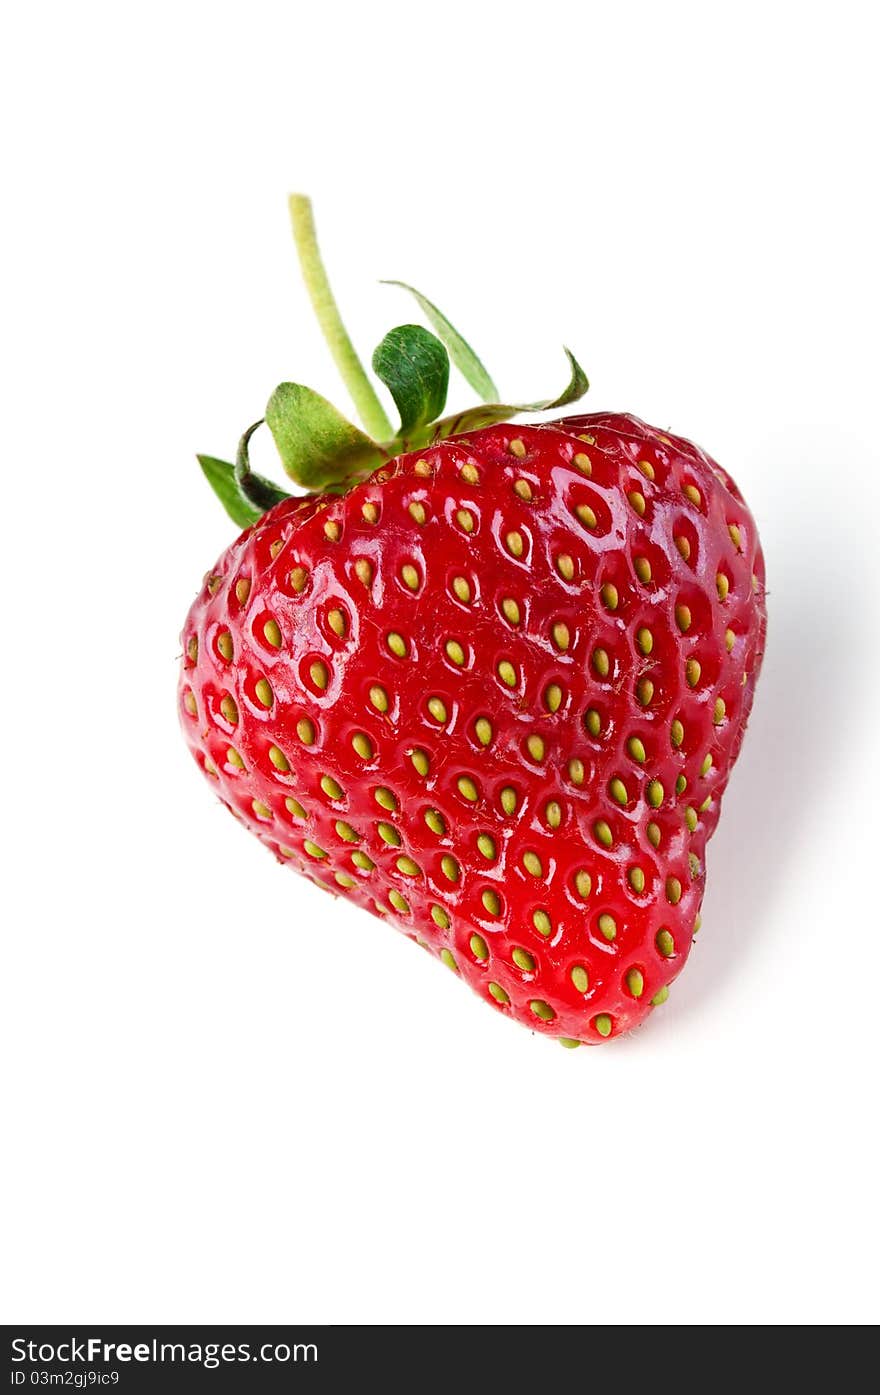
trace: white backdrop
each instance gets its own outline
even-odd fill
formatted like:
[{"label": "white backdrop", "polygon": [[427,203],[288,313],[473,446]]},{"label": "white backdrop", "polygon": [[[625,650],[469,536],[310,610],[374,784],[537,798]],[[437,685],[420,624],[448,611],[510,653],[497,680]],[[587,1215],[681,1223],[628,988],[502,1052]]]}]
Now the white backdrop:
[{"label": "white backdrop", "polygon": [[[649,3],[506,5],[152,3],[137,4],[24,5],[5,22],[3,236],[4,544],[3,902],[4,1320],[717,1323],[875,1321],[877,992],[878,552],[876,85],[866,5]],[[767,559],[771,635],[752,723],[709,857],[703,932],[668,1005],[642,1032],[602,1049],[568,1052],[499,1020],[434,963],[375,921],[297,881],[230,820],[192,767],[176,728],[177,633],[200,578],[234,533],[198,474],[195,450],[226,455],[281,378],[301,378],[347,407],[298,283],[284,199],[291,187],[313,193],[325,255],[355,338],[366,352],[413,307],[376,278],[396,275],[425,289],[469,335],[512,401],[557,390],[568,341],[592,377],[591,408],[625,408],[697,439],[734,473],[760,523]]]}]

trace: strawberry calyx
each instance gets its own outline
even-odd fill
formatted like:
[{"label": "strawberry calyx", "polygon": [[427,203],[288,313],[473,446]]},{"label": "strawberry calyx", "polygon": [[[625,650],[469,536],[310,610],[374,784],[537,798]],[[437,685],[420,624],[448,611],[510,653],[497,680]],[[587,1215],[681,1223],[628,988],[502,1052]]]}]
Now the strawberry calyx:
[{"label": "strawberry calyx", "polygon": [[[289,198],[292,227],[304,280],[325,339],[365,428],[361,430],[320,394],[301,384],[283,381],[271,395],[263,417],[247,429],[241,437],[234,464],[206,454],[196,456],[204,474],[229,516],[241,528],[249,527],[289,493],[250,469],[249,446],[253,434],[263,423],[270,428],[285,473],[301,489],[314,493],[343,493],[392,458],[451,436],[484,428],[522,413],[544,412],[579,401],[590,385],[571,350],[565,348],[570,370],[569,384],[556,397],[524,404],[500,403],[495,383],[467,341],[433,303],[405,282],[386,282],[412,294],[435,333],[416,323],[401,324],[387,333],[372,355],[372,369],[391,395],[401,422],[396,433],[345,329],[320,256],[310,199],[296,194]],[[451,361],[481,399],[481,404],[444,417]]]}]

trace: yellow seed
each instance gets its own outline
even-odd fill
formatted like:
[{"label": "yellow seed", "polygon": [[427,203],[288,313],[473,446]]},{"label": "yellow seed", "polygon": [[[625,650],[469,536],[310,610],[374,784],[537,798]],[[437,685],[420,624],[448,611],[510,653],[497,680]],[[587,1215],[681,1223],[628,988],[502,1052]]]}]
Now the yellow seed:
[{"label": "yellow seed", "polygon": [[307,816],[307,812],[299,801],[292,797],[286,797],[284,802],[287,810],[294,818],[301,820],[305,820]]},{"label": "yellow seed", "polygon": [[598,928],[606,940],[612,941],[616,938],[617,932],[617,923],[613,916],[608,913],[602,913],[598,918]]},{"label": "yellow seed", "polygon": [[555,561],[555,566],[558,573],[565,581],[572,581],[574,574],[574,562],[572,557],[568,554],[562,554],[558,555]]},{"label": "yellow seed", "polygon": [[239,752],[233,746],[227,748],[226,756],[227,758],[227,763],[235,768],[240,770],[245,768],[245,764]]},{"label": "yellow seed", "polygon": [[216,642],[218,651],[225,660],[230,661],[233,657],[233,643],[231,635],[228,631],[223,631],[218,634]]},{"label": "yellow seed", "polygon": [[585,768],[583,763],[578,757],[572,757],[568,764],[568,772],[569,778],[574,785],[579,786],[583,784],[585,776]]},{"label": "yellow seed", "polygon": [[506,815],[511,815],[516,811],[518,800],[516,790],[509,786],[502,789],[500,796],[500,800],[503,811]]},{"label": "yellow seed", "polygon": [[741,549],[741,534],[740,530],[736,524],[729,524],[728,529],[729,535],[737,551]]},{"label": "yellow seed", "polygon": [[464,576],[459,575],[453,578],[452,584],[452,588],[456,597],[461,601],[466,604],[470,603],[472,596],[472,589],[470,584]]},{"label": "yellow seed", "polygon": [[638,468],[652,483],[655,479],[655,471],[653,466],[648,460],[641,460],[636,463]]},{"label": "yellow seed", "polygon": [[661,840],[661,831],[659,825],[652,821],[647,824],[646,831],[648,840],[655,849],[659,847]]},{"label": "yellow seed", "polygon": [[345,889],[349,889],[356,886],[356,881],[346,873],[342,872],[335,872],[334,879],[338,885]]},{"label": "yellow seed", "polygon": [[651,1000],[652,1006],[659,1006],[666,1002],[669,996],[669,990],[668,986],[663,986]]},{"label": "yellow seed", "polygon": [[195,663],[197,661],[199,649],[198,638],[194,635],[188,640],[186,648],[187,655],[191,663]]},{"label": "yellow seed", "polygon": [[531,954],[523,948],[518,947],[513,949],[512,955],[513,962],[524,972],[529,973],[533,971],[535,967],[535,961]]},{"label": "yellow seed", "polygon": [[592,464],[589,457],[586,453],[580,452],[574,455],[572,462],[577,469],[586,476],[590,477],[592,473]]},{"label": "yellow seed", "polygon": [[646,792],[648,802],[652,808],[659,808],[663,802],[665,795],[664,787],[659,780],[655,779],[649,782]]},{"label": "yellow seed", "polygon": [[675,787],[677,795],[681,795],[687,787],[687,778],[681,773],[677,778]]},{"label": "yellow seed", "polygon": [[545,807],[544,814],[544,820],[548,827],[555,829],[560,826],[562,819],[562,806],[556,801],[549,801]]},{"label": "yellow seed", "polygon": [[553,928],[551,919],[547,912],[543,910],[536,910],[533,914],[532,919],[534,927],[542,936],[549,937],[552,933]]},{"label": "yellow seed", "polygon": [[633,558],[633,563],[634,569],[639,580],[644,584],[648,584],[652,579],[652,571],[650,563],[647,558],[641,556]]},{"label": "yellow seed", "polygon": [[374,753],[373,747],[368,737],[363,732],[356,732],[351,739],[351,744],[357,755],[366,760],[372,760]]},{"label": "yellow seed", "polygon": [[628,793],[624,784],[620,778],[616,777],[611,780],[609,787],[609,792],[611,796],[616,802],[622,806],[626,805],[628,801]]},{"label": "yellow seed", "polygon": [[386,645],[392,654],[400,658],[406,657],[408,650],[408,646],[405,638],[396,632],[390,632],[386,638]]},{"label": "yellow seed", "polygon": [[713,759],[711,753],[707,753],[704,758],[701,764],[701,771],[700,769],[701,776],[706,776],[713,765]]},{"label": "yellow seed", "polygon": [[589,873],[582,869],[577,871],[574,878],[575,888],[580,897],[585,900],[589,897],[592,887],[592,882]]},{"label": "yellow seed", "polygon": [[328,520],[324,525],[323,531],[330,542],[336,542],[340,539],[342,530],[340,524],[333,520]]},{"label": "yellow seed", "polygon": [[238,721],[239,717],[237,705],[234,699],[227,693],[221,700],[219,705],[220,711],[225,720],[231,725],[236,725]]},{"label": "yellow seed", "polygon": [[692,614],[690,608],[686,605],[681,603],[676,606],[675,611],[676,622],[680,630],[685,633],[690,629],[692,622]]},{"label": "yellow seed", "polygon": [[352,863],[361,870],[369,873],[375,868],[375,864],[369,856],[361,851],[356,851],[351,854]]},{"label": "yellow seed", "polygon": [[381,713],[386,713],[389,709],[389,698],[385,688],[380,685],[372,685],[369,690],[369,699],[373,707]]},{"label": "yellow seed", "polygon": [[693,484],[688,484],[683,487],[683,493],[698,509],[702,504],[702,496],[699,490]]},{"label": "yellow seed", "polygon": [[458,666],[463,666],[466,661],[466,656],[465,651],[461,644],[455,640],[447,640],[445,646],[445,650],[448,657],[452,663]]},{"label": "yellow seed", "polygon": [[609,1037],[613,1029],[613,1021],[609,1014],[602,1014],[596,1015],[593,1024],[598,1034],[604,1038]]},{"label": "yellow seed", "polygon": [[613,844],[613,836],[610,827],[607,822],[603,820],[595,821],[593,828],[594,834],[598,842],[609,849]]},{"label": "yellow seed", "polygon": [[518,438],[514,438],[509,443],[507,448],[509,452],[517,458],[521,459],[525,457],[527,452],[524,442]]},{"label": "yellow seed", "polygon": [[475,527],[475,519],[473,513],[466,509],[459,509],[456,513],[456,520],[459,526],[465,533],[469,534],[473,532]]},{"label": "yellow seed", "polygon": [[689,540],[682,535],[675,538],[675,544],[682,558],[687,562],[690,558],[691,552],[691,548]]},{"label": "yellow seed", "polygon": [[609,581],[603,584],[600,594],[603,603],[608,610],[616,611],[619,603],[619,594],[615,585]]},{"label": "yellow seed", "polygon": [[439,724],[445,724],[447,720],[447,709],[445,703],[438,697],[435,696],[430,698],[427,705],[430,714]]},{"label": "yellow seed", "polygon": [[646,655],[651,654],[653,647],[653,636],[650,630],[645,627],[643,627],[638,630],[636,637],[638,646],[642,653]]},{"label": "yellow seed", "polygon": [[347,621],[344,613],[341,609],[335,608],[329,611],[327,617],[328,625],[335,634],[340,637],[344,637],[347,631]]},{"label": "yellow seed", "polygon": [[527,739],[526,744],[527,750],[529,755],[533,761],[540,762],[545,758],[546,750],[543,738],[536,734],[531,734]]},{"label": "yellow seed", "polygon": [[363,503],[361,511],[362,516],[366,522],[372,525],[378,522],[380,515],[380,511],[378,506],[375,502],[370,501]]},{"label": "yellow seed", "polygon": [[501,909],[501,901],[497,892],[492,889],[485,889],[481,895],[481,901],[488,914],[493,917],[497,917],[500,913]]},{"label": "yellow seed", "polygon": [[593,651],[592,658],[592,664],[594,669],[599,676],[603,678],[608,676],[610,669],[610,660],[607,651],[603,648],[597,648]]},{"label": "yellow seed", "polygon": [[502,660],[497,667],[497,672],[499,677],[504,684],[509,687],[515,687],[517,682],[517,677],[516,672],[512,664],[506,660]]},{"label": "yellow seed", "polygon": [[355,843],[360,841],[360,835],[351,825],[344,821],[337,821],[335,824],[335,830],[338,836],[345,841]]},{"label": "yellow seed", "polygon": [[413,859],[407,856],[401,856],[396,861],[397,870],[403,875],[413,877],[421,875],[421,868]]},{"label": "yellow seed", "polygon": [[399,806],[397,798],[391,790],[385,787],[377,787],[373,793],[374,801],[381,807],[390,812],[396,812]]},{"label": "yellow seed", "polygon": [[471,485],[479,483],[479,472],[473,463],[466,463],[461,466],[459,473],[462,479]]},{"label": "yellow seed", "polygon": [[266,642],[271,646],[275,648],[280,648],[282,643],[282,638],[280,629],[278,625],[272,618],[265,622],[263,632]]},{"label": "yellow seed", "polygon": [[554,645],[561,651],[567,651],[570,646],[571,637],[568,625],[563,622],[555,622],[552,628],[552,637]]},{"label": "yellow seed", "polygon": [[401,843],[401,838],[399,833],[392,824],[382,821],[376,825],[377,831],[381,839],[389,846],[398,847]]},{"label": "yellow seed", "polygon": [[631,888],[640,896],[644,891],[646,881],[643,869],[637,866],[628,869],[627,877]]},{"label": "yellow seed", "polygon": [[716,574],[716,587],[719,598],[722,602],[726,600],[729,594],[729,578],[723,573]]},{"label": "yellow seed", "polygon": [[758,593],[761,584],[757,576],[753,573],[751,577],[751,584],[753,593]]},{"label": "yellow seed", "polygon": [[265,677],[261,677],[255,684],[255,693],[259,701],[264,707],[269,708],[273,705],[274,696],[273,691],[268,681]]},{"label": "yellow seed", "polygon": [[666,881],[666,897],[670,904],[675,905],[681,900],[682,890],[681,882],[676,877],[669,877]]},{"label": "yellow seed", "polygon": [[393,888],[388,894],[388,898],[392,906],[401,914],[410,914],[410,905],[402,895]]},{"label": "yellow seed", "polygon": [[592,708],[585,713],[584,721],[585,726],[590,735],[595,738],[599,736],[601,731],[601,718],[599,713],[596,709]]},{"label": "yellow seed", "polygon": [[444,929],[448,929],[450,924],[450,919],[446,911],[441,907],[437,905],[431,905],[430,912],[432,918],[439,928]]},{"label": "yellow seed", "polygon": [[718,697],[715,702],[713,712],[713,722],[716,726],[721,724],[724,720],[726,713],[726,705],[725,701],[722,697]]},{"label": "yellow seed", "polygon": [[487,747],[491,743],[494,734],[492,726],[489,720],[485,717],[479,717],[475,723],[475,733],[480,744]]},{"label": "yellow seed", "polygon": [[736,638],[734,631],[728,628],[725,633],[725,640],[726,648],[728,652],[732,651]]},{"label": "yellow seed", "polygon": [[640,738],[633,736],[628,739],[627,746],[630,755],[639,763],[644,763],[646,759],[646,752],[644,744]]},{"label": "yellow seed", "polygon": [[417,525],[421,525],[425,523],[427,515],[424,504],[420,501],[412,501],[408,507],[408,512]]},{"label": "yellow seed", "polygon": [[519,625],[521,618],[521,612],[519,604],[512,598],[507,597],[502,600],[501,605],[503,615],[511,625]]},{"label": "yellow seed", "polygon": [[429,478],[433,473],[431,464],[426,460],[422,459],[415,462],[413,468],[413,472],[420,477]]},{"label": "yellow seed", "polygon": [[327,857],[327,853],[321,848],[313,842],[309,840],[305,840],[303,846],[306,853],[311,857],[317,860],[323,859]]},{"label": "yellow seed", "polygon": [[626,975],[626,982],[628,990],[633,997],[637,999],[642,996],[644,989],[644,978],[641,972],[635,968],[631,968]]},{"label": "yellow seed", "polygon": [[290,571],[288,580],[291,587],[296,593],[301,593],[306,587],[308,580],[308,572],[303,566],[297,566]]},{"label": "yellow seed", "polygon": [[420,583],[420,578],[418,570],[411,564],[404,564],[401,569],[400,575],[406,587],[412,591],[418,590]]},{"label": "yellow seed", "polygon": [[336,780],[326,775],[321,777],[320,784],[322,790],[331,800],[338,801],[344,797],[344,793],[341,787]]},{"label": "yellow seed", "polygon": [[424,778],[427,775],[430,768],[430,761],[426,752],[422,749],[416,748],[409,753],[409,757],[412,764],[417,773]]},{"label": "yellow seed", "polygon": [[356,560],[354,566],[355,574],[364,586],[369,587],[373,581],[374,569],[372,564],[368,559],[361,557]]},{"label": "yellow seed", "polygon": [[457,781],[457,787],[461,796],[470,802],[476,802],[479,798],[479,791],[477,786],[473,779],[467,776],[460,776]]},{"label": "yellow seed", "polygon": [[209,577],[206,584],[210,595],[214,596],[218,592],[223,580],[222,576],[216,575],[216,574]]},{"label": "yellow seed", "polygon": [[697,812],[692,806],[688,806],[685,811],[685,823],[689,831],[693,833],[696,829],[698,825],[698,816]]},{"label": "yellow seed", "polygon": [[469,944],[471,951],[477,960],[484,962],[489,958],[489,951],[488,946],[485,940],[481,935],[475,933],[470,936]]},{"label": "yellow seed", "polygon": [[644,516],[646,509],[646,503],[644,495],[639,491],[633,490],[627,493],[627,497],[633,509],[640,517]]},{"label": "yellow seed", "polygon": [[460,866],[455,858],[448,854],[441,859],[441,869],[445,877],[452,882],[458,882],[460,875]]},{"label": "yellow seed", "polygon": [[649,706],[654,696],[654,685],[651,679],[644,677],[637,683],[636,694],[637,698],[640,704],[645,707]]},{"label": "yellow seed", "polygon": [[543,866],[541,861],[537,854],[531,851],[528,851],[523,854],[522,862],[525,869],[530,875],[537,878],[543,876]]},{"label": "yellow seed", "polygon": [[693,932],[695,936],[701,928],[702,920],[701,914],[698,913],[695,919],[694,923]]},{"label": "yellow seed", "polygon": [[701,672],[701,666],[699,662],[696,658],[690,658],[687,662],[685,668],[685,674],[688,685],[693,688],[699,683]]},{"label": "yellow seed", "polygon": [[670,738],[672,746],[676,748],[680,747],[684,739],[684,728],[682,722],[678,719],[674,719],[670,728]]},{"label": "yellow seed", "polygon": [[449,949],[443,948],[440,952],[440,958],[444,964],[454,972],[458,973],[458,967],[455,958]]},{"label": "yellow seed", "polygon": [[662,929],[656,934],[655,941],[658,950],[663,956],[668,958],[673,956],[675,952],[675,945],[673,937],[671,933],[668,929]]},{"label": "yellow seed", "polygon": [[508,995],[504,989],[496,983],[490,982],[487,986],[490,994],[499,1004],[503,1006],[508,1004],[510,1000]]},{"label": "yellow seed", "polygon": [[505,540],[506,546],[511,555],[518,558],[522,556],[524,551],[524,541],[522,535],[517,531],[512,531],[507,533]]},{"label": "yellow seed", "polygon": [[288,759],[281,749],[276,745],[271,745],[268,752],[269,758],[273,766],[279,771],[285,773],[290,771],[290,765]]},{"label": "yellow seed", "polygon": [[583,503],[576,506],[574,511],[577,517],[584,526],[591,530],[596,528],[597,524],[597,517],[594,510],[587,504]]},{"label": "yellow seed", "polygon": [[585,993],[589,990],[589,978],[587,970],[582,965],[576,965],[571,968],[570,974],[571,980],[578,992]]},{"label": "yellow seed", "polygon": [[185,709],[190,715],[195,716],[197,713],[197,702],[194,694],[191,689],[186,689],[183,695],[183,701]]},{"label": "yellow seed", "polygon": [[556,1015],[552,1007],[543,1000],[532,1000],[529,1004],[531,1011],[540,1019],[544,1021],[550,1021],[554,1019]]},{"label": "yellow seed", "polygon": [[440,813],[434,809],[429,809],[424,812],[423,818],[425,823],[432,832],[441,837],[446,834],[446,825],[444,820]]},{"label": "yellow seed", "polygon": [[692,879],[696,880],[700,878],[702,874],[702,866],[699,859],[692,851],[688,856],[689,869],[691,874]]},{"label": "yellow seed", "polygon": [[551,684],[545,689],[544,696],[544,704],[549,711],[555,713],[559,708],[562,702],[563,694],[561,687],[557,684]]},{"label": "yellow seed", "polygon": [[477,847],[480,852],[487,860],[492,861],[496,860],[496,846],[494,841],[490,835],[486,834],[480,834],[477,839]]},{"label": "yellow seed", "polygon": [[310,666],[309,672],[313,683],[319,690],[325,690],[329,681],[329,672],[326,664],[321,660],[316,660]]}]

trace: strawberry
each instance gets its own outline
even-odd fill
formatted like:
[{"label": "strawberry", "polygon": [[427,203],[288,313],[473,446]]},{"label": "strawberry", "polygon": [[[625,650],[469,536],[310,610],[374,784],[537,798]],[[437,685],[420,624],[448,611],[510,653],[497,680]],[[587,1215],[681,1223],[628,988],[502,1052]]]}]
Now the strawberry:
[{"label": "strawberry", "polygon": [[[288,383],[274,393],[266,415],[287,468],[311,491],[291,498],[249,471],[246,435],[236,467],[203,458],[206,472],[238,521],[251,523],[211,571],[184,624],[180,703],[185,736],[197,761],[231,811],[287,865],[391,922],[443,961],[496,1010],[570,1046],[601,1041],[634,1027],[665,999],[691,948],[704,888],[705,850],[745,728],[765,641],[764,568],[754,522],[731,478],[699,448],[628,415],[600,413],[517,427],[505,419],[516,409],[494,405],[436,423],[446,392],[430,385],[449,368],[441,342],[415,325],[389,334],[373,360],[401,411],[397,440],[379,448],[308,390]],[[420,296],[421,305],[471,382],[486,372],[447,321]],[[572,385],[558,402],[571,402],[587,386],[574,359]],[[495,395],[488,374],[477,389]]]}]

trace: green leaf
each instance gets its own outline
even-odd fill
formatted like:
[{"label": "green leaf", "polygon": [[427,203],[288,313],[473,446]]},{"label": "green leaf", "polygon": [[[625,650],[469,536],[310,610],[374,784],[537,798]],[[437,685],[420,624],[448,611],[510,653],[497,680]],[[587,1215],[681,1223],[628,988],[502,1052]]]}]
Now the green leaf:
[{"label": "green leaf", "polygon": [[289,497],[288,493],[265,478],[251,471],[249,460],[249,442],[256,430],[264,424],[262,418],[246,430],[240,440],[235,461],[235,477],[239,492],[248,503],[262,514]]},{"label": "green leaf", "polygon": [[435,423],[429,437],[418,444],[425,444],[428,439],[438,440],[465,432],[472,431],[506,420],[510,417],[523,413],[540,412],[565,406],[580,399],[589,388],[588,379],[572,353],[566,347],[565,351],[571,370],[571,378],[566,388],[554,399],[519,405],[496,403],[486,404],[443,419]]},{"label": "green leaf", "polygon": [[401,421],[399,437],[406,438],[438,417],[445,407],[449,375],[449,358],[443,345],[432,333],[417,325],[401,325],[390,331],[375,350],[372,361],[373,370],[389,390],[397,406]]},{"label": "green leaf", "polygon": [[281,383],[272,395],[266,409],[265,420],[271,431],[287,474],[299,485],[310,490],[321,490],[348,483],[378,467],[388,456],[379,446],[345,418],[321,395],[306,387],[295,383]]},{"label": "green leaf", "polygon": [[239,528],[244,529],[250,526],[260,518],[263,511],[252,505],[239,491],[235,473],[235,468],[232,464],[210,456],[199,454],[197,459],[205,476],[228,515]]},{"label": "green leaf", "polygon": [[469,344],[431,301],[410,285],[396,280],[382,282],[404,289],[414,297],[431,325],[448,350],[453,363],[471,387],[485,403],[494,403],[500,395],[491,377]]}]

